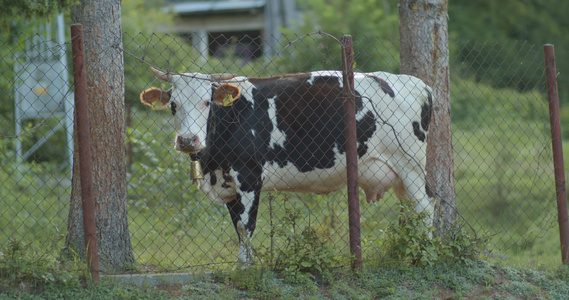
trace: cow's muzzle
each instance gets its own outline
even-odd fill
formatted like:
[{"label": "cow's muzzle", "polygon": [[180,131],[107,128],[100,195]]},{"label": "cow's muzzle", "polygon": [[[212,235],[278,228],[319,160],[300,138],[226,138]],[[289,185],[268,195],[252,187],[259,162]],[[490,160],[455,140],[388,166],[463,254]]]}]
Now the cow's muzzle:
[{"label": "cow's muzzle", "polygon": [[185,153],[190,153],[188,154],[200,152],[201,148],[200,141],[198,136],[196,135],[193,135],[189,136],[177,136],[175,142],[175,150]]}]

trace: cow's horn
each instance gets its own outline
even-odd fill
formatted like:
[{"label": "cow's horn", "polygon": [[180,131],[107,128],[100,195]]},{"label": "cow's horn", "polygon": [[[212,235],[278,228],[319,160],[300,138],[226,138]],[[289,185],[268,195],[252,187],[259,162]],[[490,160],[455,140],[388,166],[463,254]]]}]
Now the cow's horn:
[{"label": "cow's horn", "polygon": [[150,67],[151,70],[155,76],[164,81],[170,82],[170,76],[166,73],[160,70],[156,69],[152,67]]},{"label": "cow's horn", "polygon": [[233,78],[236,77],[235,75],[227,73],[217,73],[215,74],[211,74],[210,76],[210,80],[213,81],[219,81],[228,80]]}]

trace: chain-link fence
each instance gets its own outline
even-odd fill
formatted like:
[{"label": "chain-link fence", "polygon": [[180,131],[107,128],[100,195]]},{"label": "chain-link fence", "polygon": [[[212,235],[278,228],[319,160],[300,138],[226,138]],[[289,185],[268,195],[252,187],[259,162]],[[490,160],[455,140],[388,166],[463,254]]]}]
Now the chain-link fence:
[{"label": "chain-link fence", "polygon": [[[171,73],[232,74],[249,77],[268,77],[321,70],[339,70],[341,66],[341,47],[333,38],[321,33],[284,40],[275,51],[277,57],[264,57],[260,39],[248,37],[241,39],[224,39],[223,43],[210,42],[206,53],[198,53],[185,38],[162,34],[145,35],[125,33],[121,49],[124,53],[127,117],[127,164],[129,228],[136,261],[147,271],[172,271],[233,265],[239,251],[239,241],[226,206],[214,203],[190,179],[190,156],[174,149],[175,129],[182,110],[168,103],[169,110],[157,112],[140,103],[140,93],[153,86],[168,92],[174,83],[160,80],[152,73],[150,66]],[[517,42],[494,44],[458,41],[451,43],[451,95],[456,201],[459,221],[471,232],[487,232],[491,237],[491,249],[496,251],[539,243],[544,234],[556,225],[556,202],[541,48]],[[41,248],[62,248],[66,234],[71,186],[69,148],[71,125],[65,98],[70,93],[65,83],[52,83],[53,73],[70,73],[70,68],[60,70],[60,45],[45,43],[37,54],[29,55],[28,39],[0,59],[3,71],[0,80],[4,92],[2,96],[0,198],[3,216],[0,222],[0,245],[12,239],[21,240]],[[256,229],[252,241],[256,256],[260,259],[281,255],[308,228],[340,255],[349,256],[347,192],[343,189],[326,194],[283,192],[263,192],[260,197]],[[367,203],[363,190],[360,194],[362,249],[364,260],[382,259],[386,228],[396,222],[400,209],[398,197],[391,190],[377,203]],[[396,43],[373,37],[354,39],[355,69],[361,72],[381,71],[398,73],[399,59]],[[403,89],[415,89],[406,82],[394,82],[377,74],[380,82],[387,83],[387,87],[370,90],[358,90],[365,108],[367,98],[383,103],[388,92],[404,94]],[[320,126],[335,126],[333,115],[327,121],[313,122],[293,120],[296,132],[318,132]],[[302,95],[290,85],[281,89],[303,99],[303,108],[291,108],[291,116],[304,117],[315,95]],[[332,166],[320,166],[320,181],[309,181],[309,186],[323,182],[332,186],[337,182]],[[218,173],[219,179],[231,189],[237,184],[230,171]],[[292,149],[298,156],[329,141],[324,137],[301,149]],[[271,106],[270,119],[279,129],[282,121]],[[203,118],[207,118],[211,96],[203,97]],[[391,147],[382,139],[382,145],[365,145],[370,149]],[[377,115],[399,107],[377,107]],[[328,146],[337,153],[342,151],[335,140]],[[325,153],[316,151],[309,154],[319,161]],[[322,101],[336,96],[325,95],[315,109],[323,109]],[[241,93],[247,93],[242,79],[238,78]],[[400,117],[410,123],[409,114],[416,112],[406,112]],[[399,144],[414,143],[405,136]],[[291,174],[283,181],[296,179],[298,174]],[[298,190],[313,190],[319,187],[307,186]],[[194,91],[190,85],[182,87],[186,91]],[[238,123],[234,129],[251,125]],[[390,166],[391,172],[401,172],[396,167]],[[208,131],[216,126],[208,121]],[[228,157],[242,154],[223,153]],[[409,136],[419,138],[412,130]],[[334,167],[342,163],[332,160]],[[44,61],[58,61],[52,65]]]}]

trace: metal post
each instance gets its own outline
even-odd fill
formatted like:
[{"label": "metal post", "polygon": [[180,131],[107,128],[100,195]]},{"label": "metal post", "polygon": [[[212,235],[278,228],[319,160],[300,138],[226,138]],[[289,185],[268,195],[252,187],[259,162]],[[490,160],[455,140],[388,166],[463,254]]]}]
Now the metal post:
[{"label": "metal post", "polygon": [[560,127],[559,106],[555,59],[554,46],[550,44],[545,44],[544,48],[546,71],[547,90],[549,106],[553,156],[554,160],[554,168],[556,192],[557,198],[558,218],[559,226],[562,260],[562,264],[569,265],[569,219],[566,195],[566,185],[565,181],[562,142]]},{"label": "metal post", "polygon": [[[71,100],[71,95],[65,95],[64,106],[65,116],[64,120],[67,143],[67,158],[69,170],[69,174],[73,173],[72,172],[73,164],[73,104]],[[57,42],[60,47],[59,53],[60,57],[59,59],[62,66],[64,66],[64,70],[61,74],[64,84],[65,82],[66,92],[69,88],[68,71],[67,64],[67,57],[65,48],[65,38],[64,17],[62,13],[59,13],[56,19],[57,27]]]},{"label": "metal post", "polygon": [[355,269],[361,268],[362,260],[361,253],[360,218],[358,180],[356,133],[355,106],[354,87],[353,60],[353,47],[352,38],[349,34],[341,36],[342,50],[342,70],[343,74],[344,114],[346,145],[347,186],[348,194],[349,223],[350,245],[350,252],[356,258],[352,267]]},{"label": "metal post", "polygon": [[82,25],[72,25],[71,30],[74,80],[75,96],[75,111],[77,139],[78,143],[79,165],[82,205],[83,221],[87,263],[90,268],[91,275],[94,282],[99,283],[99,276],[98,253],[95,216],[95,206],[92,194],[92,181],[91,164],[88,113],[86,83],[85,64],[85,53],[83,39],[83,29]]},{"label": "metal post", "polygon": [[200,55],[199,59],[200,63],[205,64],[206,64],[208,59],[209,53],[209,35],[207,31],[203,28],[201,28],[196,31],[192,32],[192,41],[193,47],[197,50]]}]

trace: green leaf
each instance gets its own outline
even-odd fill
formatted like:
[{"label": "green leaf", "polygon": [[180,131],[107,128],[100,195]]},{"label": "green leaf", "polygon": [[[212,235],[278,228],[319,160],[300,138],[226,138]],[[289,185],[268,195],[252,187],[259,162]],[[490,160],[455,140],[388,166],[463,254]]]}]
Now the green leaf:
[{"label": "green leaf", "polygon": [[301,261],[301,266],[307,268],[309,268],[313,266],[313,263],[308,261],[303,261],[302,263]]}]

